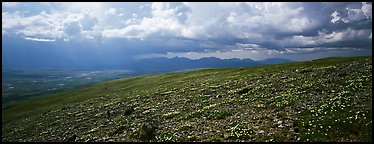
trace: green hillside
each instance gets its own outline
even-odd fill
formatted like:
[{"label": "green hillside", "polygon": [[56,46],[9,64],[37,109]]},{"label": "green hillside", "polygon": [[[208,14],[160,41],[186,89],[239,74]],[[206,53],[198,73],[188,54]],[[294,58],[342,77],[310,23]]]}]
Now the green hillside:
[{"label": "green hillside", "polygon": [[24,103],[2,109],[2,141],[170,141],[372,141],[372,56],[363,57],[346,57],[328,58],[312,61],[242,68],[218,69],[208,69],[184,72],[134,77],[105,82],[52,95],[34,99]]}]

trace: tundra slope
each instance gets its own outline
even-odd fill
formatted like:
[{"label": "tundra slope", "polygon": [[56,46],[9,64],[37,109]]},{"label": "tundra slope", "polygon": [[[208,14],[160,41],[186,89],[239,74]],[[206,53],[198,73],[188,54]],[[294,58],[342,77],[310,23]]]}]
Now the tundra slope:
[{"label": "tundra slope", "polygon": [[110,81],[68,91],[38,99],[5,109],[2,115],[2,141],[372,141],[372,56],[363,57],[346,57],[328,58],[312,61],[242,68],[216,69],[208,69],[184,72],[134,77]]}]

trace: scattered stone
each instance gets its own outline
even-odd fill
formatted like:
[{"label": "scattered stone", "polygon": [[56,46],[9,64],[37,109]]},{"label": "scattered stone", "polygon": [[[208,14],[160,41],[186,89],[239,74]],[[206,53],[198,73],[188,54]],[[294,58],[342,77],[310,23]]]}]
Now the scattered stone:
[{"label": "scattered stone", "polygon": [[144,115],[145,115],[149,113],[150,111],[151,110],[146,110],[141,113]]},{"label": "scattered stone", "polygon": [[[292,73],[295,69],[276,75],[269,75],[263,79],[254,82],[254,76],[249,75],[237,80],[224,80],[214,85],[222,84],[222,88],[214,91],[206,87],[213,84],[207,83],[198,88],[196,92],[190,91],[190,86],[182,87],[169,95],[164,97],[159,96],[154,97],[154,89],[145,90],[144,97],[129,97],[118,104],[108,97],[102,97],[103,100],[94,99],[78,105],[65,106],[57,110],[25,119],[19,122],[2,122],[6,130],[3,137],[3,141],[52,141],[56,140],[69,141],[142,141],[148,140],[155,141],[164,141],[169,138],[176,141],[209,141],[265,141],[274,137],[273,141],[296,141],[310,132],[308,128],[317,134],[321,133],[319,120],[329,120],[329,116],[339,114],[341,107],[350,114],[346,122],[354,122],[355,110],[366,110],[362,102],[370,101],[370,93],[365,91],[371,84],[372,75],[354,65],[350,68],[342,68],[334,71],[318,70],[311,66],[312,72],[308,74]],[[238,112],[229,117],[224,117],[220,120],[209,120],[209,116],[219,111],[234,109]],[[333,132],[340,134],[346,132],[333,125],[327,127],[328,132],[324,135],[329,135]],[[184,116],[200,109],[205,110],[196,117],[188,120],[182,119]],[[162,129],[157,129],[151,124],[142,124],[150,120],[162,121]],[[196,97],[208,93],[209,100],[204,102]],[[360,113],[356,115],[356,120],[363,120],[368,118]],[[225,128],[232,126],[237,123],[242,124],[229,131]],[[261,107],[264,103],[267,109],[249,109],[253,107]],[[160,86],[159,91],[167,91],[171,88]],[[357,132],[353,131],[352,140],[358,139]],[[314,110],[311,115],[300,113],[304,111]],[[276,103],[286,107],[273,109]],[[208,105],[222,101],[222,105]],[[358,69],[356,73],[352,73],[349,69]],[[283,82],[297,78],[289,84]],[[320,74],[327,78],[318,80]],[[135,92],[128,92],[130,96],[138,94]],[[334,111],[330,106],[334,106],[339,112]],[[165,119],[160,116],[174,118],[172,119]],[[340,141],[334,137],[329,137],[333,140]],[[322,137],[320,141],[329,141]],[[363,125],[369,126],[368,120]],[[336,77],[347,74],[347,77]],[[247,95],[250,90],[254,94]],[[243,95],[238,95],[239,91],[243,92]],[[109,104],[107,108],[103,108],[105,104]],[[308,141],[316,141],[317,137]],[[28,130],[32,125],[33,131]],[[341,79],[341,83],[334,82]],[[48,126],[54,122],[55,126]],[[167,137],[160,137],[167,133]],[[338,119],[339,122],[347,119]],[[229,89],[231,93],[226,94]],[[275,85],[270,86],[270,82]],[[155,110],[150,107],[160,109]],[[350,140],[348,136],[345,140]],[[269,80],[270,76],[274,79]],[[324,102],[320,105],[319,101]],[[261,90],[254,89],[261,88]]]},{"label": "scattered stone", "polygon": [[284,122],[282,121],[278,121],[277,124],[282,124]]},{"label": "scattered stone", "polygon": [[258,134],[259,132],[261,134],[266,132],[263,130],[259,130]]},{"label": "scattered stone", "polygon": [[114,140],[113,139],[109,139],[106,141],[110,142],[114,142]]},{"label": "scattered stone", "polygon": [[230,137],[231,135],[231,133],[229,133],[225,132],[224,135],[225,140],[226,139]]},{"label": "scattered stone", "polygon": [[215,97],[217,98],[221,98],[223,97],[219,94]]}]

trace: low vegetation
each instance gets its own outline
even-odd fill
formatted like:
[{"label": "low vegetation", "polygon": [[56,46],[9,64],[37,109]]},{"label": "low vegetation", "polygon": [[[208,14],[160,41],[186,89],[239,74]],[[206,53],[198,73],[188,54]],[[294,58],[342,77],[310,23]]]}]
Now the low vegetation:
[{"label": "low vegetation", "polygon": [[241,68],[219,69],[208,69],[184,72],[133,77],[109,81],[40,98],[2,110],[2,141],[232,141],[236,142],[245,141],[315,141],[345,141],[354,142],[361,141],[372,142],[372,56],[363,57],[348,57],[328,58],[304,62]]}]

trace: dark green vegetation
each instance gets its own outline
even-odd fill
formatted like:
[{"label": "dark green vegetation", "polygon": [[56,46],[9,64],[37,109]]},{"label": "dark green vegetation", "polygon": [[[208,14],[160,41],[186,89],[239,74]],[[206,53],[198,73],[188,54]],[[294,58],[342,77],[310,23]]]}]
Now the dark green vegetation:
[{"label": "dark green vegetation", "polygon": [[19,102],[23,100],[26,100],[36,96],[46,95],[63,91],[70,89],[95,83],[99,82],[127,76],[129,72],[125,70],[106,70],[84,69],[6,69],[2,71],[2,108],[6,108]]},{"label": "dark green vegetation", "polygon": [[372,141],[372,56],[360,57],[328,58],[314,61],[243,68],[217,69],[207,69],[194,71],[127,78],[105,82],[44,97],[37,100],[3,110],[2,129],[2,141],[9,141]]}]

